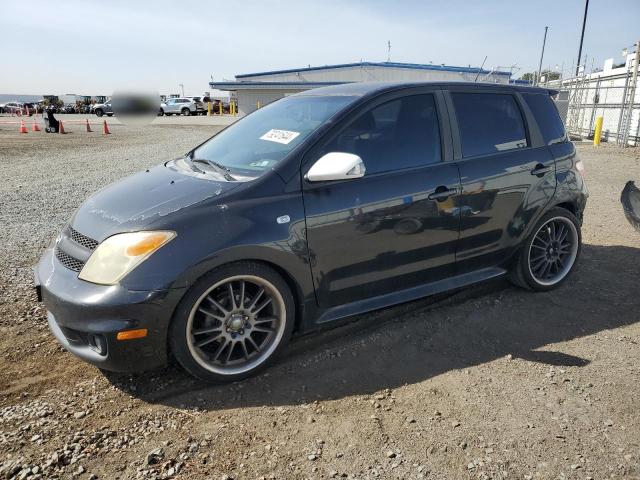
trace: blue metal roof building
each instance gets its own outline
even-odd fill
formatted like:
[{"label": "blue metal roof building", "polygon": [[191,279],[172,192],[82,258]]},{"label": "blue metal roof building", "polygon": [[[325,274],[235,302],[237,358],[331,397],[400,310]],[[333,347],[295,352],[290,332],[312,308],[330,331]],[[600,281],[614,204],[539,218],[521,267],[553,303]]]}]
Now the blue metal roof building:
[{"label": "blue metal roof building", "polygon": [[405,81],[409,82],[430,81],[473,81],[506,84],[510,81],[511,73],[506,71],[489,70],[473,67],[464,67],[444,65],[403,63],[395,62],[360,62],[341,64],[251,73],[236,75],[236,82],[210,82],[211,88],[234,92],[238,102],[238,111],[242,114],[249,113],[259,107],[284,96],[313,88],[341,83],[375,81]]}]

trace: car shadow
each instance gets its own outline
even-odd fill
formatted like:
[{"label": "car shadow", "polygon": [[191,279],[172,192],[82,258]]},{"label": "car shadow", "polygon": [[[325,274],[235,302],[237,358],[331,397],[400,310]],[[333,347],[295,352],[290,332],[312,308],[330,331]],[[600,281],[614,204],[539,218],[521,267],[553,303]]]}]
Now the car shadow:
[{"label": "car shadow", "polygon": [[515,288],[502,279],[448,294],[417,301],[365,315],[341,326],[294,340],[277,362],[259,376],[229,385],[211,385],[191,378],[175,366],[141,375],[106,374],[109,381],[118,388],[147,402],[181,408],[212,410],[257,406],[285,406],[366,394],[424,381],[447,372],[464,369],[505,357],[555,366],[580,367],[587,365],[591,360],[563,353],[560,343],[638,322],[640,299],[638,292],[640,249],[631,247],[585,245],[578,265],[572,277],[559,289],[544,293],[533,293]]}]

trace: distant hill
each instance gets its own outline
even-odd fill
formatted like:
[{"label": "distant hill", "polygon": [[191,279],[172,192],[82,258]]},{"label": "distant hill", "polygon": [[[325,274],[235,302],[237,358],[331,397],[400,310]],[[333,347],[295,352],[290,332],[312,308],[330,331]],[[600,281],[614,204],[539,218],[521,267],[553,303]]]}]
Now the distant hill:
[{"label": "distant hill", "polygon": [[44,99],[42,95],[30,95],[8,94],[0,94],[0,103],[5,103],[14,101],[31,103],[38,102]]}]

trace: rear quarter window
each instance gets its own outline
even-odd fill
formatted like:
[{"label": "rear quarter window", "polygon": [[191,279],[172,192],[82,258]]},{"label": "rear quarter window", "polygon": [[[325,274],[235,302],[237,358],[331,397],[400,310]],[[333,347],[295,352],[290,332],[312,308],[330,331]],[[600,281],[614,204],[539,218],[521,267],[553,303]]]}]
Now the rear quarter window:
[{"label": "rear quarter window", "polygon": [[533,114],[545,142],[548,145],[562,142],[566,140],[566,135],[564,126],[555,104],[549,95],[545,93],[523,93],[522,95]]}]

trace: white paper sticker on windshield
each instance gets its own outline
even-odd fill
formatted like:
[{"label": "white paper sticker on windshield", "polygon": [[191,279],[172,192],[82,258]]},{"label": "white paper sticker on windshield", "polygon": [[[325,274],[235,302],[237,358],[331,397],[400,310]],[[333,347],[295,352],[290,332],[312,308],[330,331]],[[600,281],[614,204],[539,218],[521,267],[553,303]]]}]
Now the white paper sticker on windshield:
[{"label": "white paper sticker on windshield", "polygon": [[288,144],[298,136],[301,132],[288,131],[286,130],[272,129],[264,134],[260,139],[274,142],[284,144]]}]

